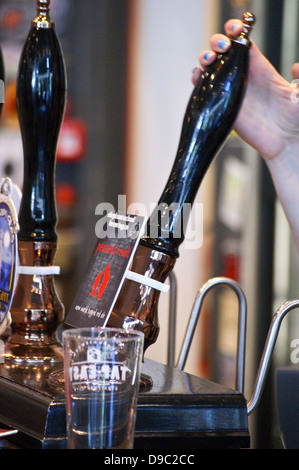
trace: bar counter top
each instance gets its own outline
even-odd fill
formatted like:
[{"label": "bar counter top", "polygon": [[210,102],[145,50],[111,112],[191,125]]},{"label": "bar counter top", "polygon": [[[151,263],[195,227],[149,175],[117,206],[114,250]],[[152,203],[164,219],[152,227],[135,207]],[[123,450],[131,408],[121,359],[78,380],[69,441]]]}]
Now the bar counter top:
[{"label": "bar counter top", "polygon": [[[170,449],[229,448],[249,448],[249,437],[246,400],[241,393],[148,359],[142,365],[142,372],[150,376],[154,382],[149,390],[140,392],[138,401],[134,448]],[[18,433],[9,438],[12,443],[24,448],[38,448],[51,449],[67,447],[66,430],[66,411],[64,387],[49,385],[49,375],[57,370],[61,369],[61,364],[53,366],[32,366],[24,367],[0,364],[0,423],[18,430]]]}]

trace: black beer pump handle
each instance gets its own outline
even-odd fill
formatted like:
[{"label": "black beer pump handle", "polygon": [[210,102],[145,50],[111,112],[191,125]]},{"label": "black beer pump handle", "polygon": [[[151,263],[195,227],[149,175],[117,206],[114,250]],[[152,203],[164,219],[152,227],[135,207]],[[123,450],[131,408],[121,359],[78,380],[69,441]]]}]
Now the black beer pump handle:
[{"label": "black beer pump handle", "polygon": [[141,240],[141,244],[165,253],[175,257],[179,256],[178,247],[183,242],[188,216],[188,210],[193,203],[199,187],[213,159],[225,142],[231,130],[242,103],[246,87],[249,61],[249,49],[250,45],[249,34],[255,21],[254,14],[246,13],[243,18],[244,28],[242,33],[237,37],[231,38],[233,44],[227,53],[218,55],[214,63],[205,69],[199,82],[193,91],[187,107],[184,119],[177,153],[170,176],[156,208],[148,221],[146,234]]},{"label": "black beer pump handle", "polygon": [[19,216],[20,230],[18,235],[20,240],[37,241],[54,241],[58,238],[55,229],[57,221],[54,188],[54,183],[56,159],[56,152],[60,130],[64,114],[66,95],[66,79],[64,61],[60,45],[55,32],[55,26],[49,15],[49,0],[37,1],[37,16],[33,22],[22,52],[19,67],[17,81],[17,108],[23,144],[24,158],[24,177],[22,193],[23,193]]}]

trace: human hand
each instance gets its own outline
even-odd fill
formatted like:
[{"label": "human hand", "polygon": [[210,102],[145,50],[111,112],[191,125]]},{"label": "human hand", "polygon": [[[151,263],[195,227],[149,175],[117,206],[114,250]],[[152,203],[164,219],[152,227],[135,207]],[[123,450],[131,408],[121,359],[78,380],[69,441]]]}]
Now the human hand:
[{"label": "human hand", "polygon": [[[252,40],[247,89],[242,107],[235,123],[234,128],[241,138],[256,149],[267,161],[287,152],[299,151],[299,103],[297,103],[295,85],[285,80],[275,69],[258,48]],[[217,53],[224,53],[229,50],[231,43],[228,36],[238,36],[244,27],[242,21],[231,19],[225,25],[226,36],[222,34],[215,34],[211,39],[211,51],[203,51],[199,57],[200,64],[203,69],[214,61]],[[197,83],[201,74],[201,69],[197,68],[193,71],[192,80],[193,84]],[[292,68],[293,79],[299,79],[299,64],[294,64]]]}]

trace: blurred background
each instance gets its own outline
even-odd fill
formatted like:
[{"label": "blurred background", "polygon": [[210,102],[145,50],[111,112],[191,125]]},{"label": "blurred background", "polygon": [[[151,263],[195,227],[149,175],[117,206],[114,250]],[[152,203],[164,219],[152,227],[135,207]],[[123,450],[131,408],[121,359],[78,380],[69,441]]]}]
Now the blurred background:
[{"label": "blurred background", "polygon": [[[51,0],[51,12],[64,53],[68,80],[68,104],[58,146],[56,176],[56,198],[59,221],[58,226],[59,244],[55,263],[61,266],[61,275],[55,279],[58,290],[67,311],[79,285],[95,243],[96,205],[108,201],[117,209],[119,195],[125,195],[127,206],[142,202],[149,210],[157,202],[167,180],[176,152],[184,113],[192,89],[191,76],[201,50],[208,48],[211,34],[223,31],[223,22],[232,17],[240,18],[247,9],[255,13],[257,21],[252,37],[275,67],[289,80],[291,64],[299,59],[298,46],[299,5],[297,0],[81,0]],[[178,355],[195,296],[202,284],[212,277],[224,275],[237,280],[245,292],[248,304],[245,396],[249,401],[272,315],[277,307],[287,300],[298,297],[299,260],[291,239],[289,229],[275,194],[270,177],[261,158],[232,132],[229,140],[211,167],[198,194],[196,203],[203,206],[203,220],[198,218],[195,208],[190,219],[189,235],[181,249],[175,272],[177,281],[176,302],[175,357]],[[207,296],[184,371],[234,388],[235,362],[237,339],[237,302],[234,294],[226,289],[220,289]],[[6,96],[0,130],[0,177],[9,176],[21,189],[23,176],[22,146],[16,113],[15,92],[18,61],[36,9],[36,0],[0,0],[0,38],[6,73]],[[280,333],[266,387],[259,407],[250,419],[252,448],[280,448],[281,444],[275,394],[275,369],[290,364],[292,339],[299,338],[299,320],[297,312],[293,312],[284,323]],[[161,293],[159,312],[161,331],[158,342],[147,350],[147,357],[167,364],[169,296]],[[203,230],[203,239],[197,236]]]}]

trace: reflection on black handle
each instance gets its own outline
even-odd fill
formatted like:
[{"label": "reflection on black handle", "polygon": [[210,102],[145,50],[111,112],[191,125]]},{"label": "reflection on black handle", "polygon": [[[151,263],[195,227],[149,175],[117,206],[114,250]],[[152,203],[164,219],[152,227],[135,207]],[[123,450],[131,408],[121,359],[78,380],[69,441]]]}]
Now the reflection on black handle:
[{"label": "reflection on black handle", "polygon": [[54,241],[58,238],[55,229],[57,219],[54,192],[54,180],[56,153],[59,134],[64,114],[66,90],[66,83],[64,62],[59,42],[52,22],[45,26],[41,22],[33,22],[21,56],[18,74],[17,89],[17,105],[24,150],[24,171],[23,194],[19,217],[20,225],[19,239],[30,241]]},{"label": "reflection on black handle", "polygon": [[194,89],[188,104],[183,123],[179,146],[174,164],[167,183],[159,201],[156,209],[148,220],[146,237],[142,238],[141,243],[144,245],[175,257],[179,256],[178,247],[183,241],[190,208],[193,203],[199,187],[213,159],[223,145],[231,130],[241,105],[246,87],[249,58],[248,40],[243,38],[237,38],[228,52],[219,55],[214,63],[205,70],[199,83]]}]

